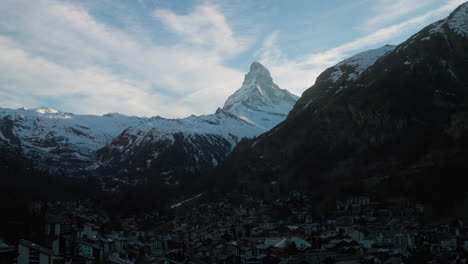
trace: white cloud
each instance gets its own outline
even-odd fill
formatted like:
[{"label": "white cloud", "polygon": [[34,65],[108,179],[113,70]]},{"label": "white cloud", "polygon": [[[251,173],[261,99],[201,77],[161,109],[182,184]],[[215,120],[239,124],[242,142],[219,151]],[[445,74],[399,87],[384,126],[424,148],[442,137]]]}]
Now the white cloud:
[{"label": "white cloud", "polygon": [[264,59],[269,61],[270,63],[275,62],[279,62],[281,59],[282,53],[280,49],[276,44],[278,40],[279,32],[280,31],[274,31],[266,37],[260,49],[256,51],[254,55],[256,56],[260,56]]},{"label": "white cloud", "polygon": [[[66,104],[67,110],[88,113],[87,108],[92,111],[104,112],[108,109],[127,109],[129,114],[147,113],[151,111],[151,100],[165,101],[158,97],[150,97],[142,90],[138,88],[145,85],[134,81],[125,80],[104,72],[97,68],[89,68],[71,69],[54,63],[39,57],[32,56],[23,50],[16,48],[15,42],[5,37],[0,37],[0,72],[2,72],[2,91],[14,95],[18,95],[27,100],[31,100],[31,95],[38,95],[42,97],[58,98]],[[0,98],[0,105],[9,105],[8,98]],[[77,100],[78,96],[83,98]]]},{"label": "white cloud", "polygon": [[[256,36],[246,29],[241,35],[235,30],[219,7],[209,2],[203,2],[185,14],[178,14],[166,9],[150,10],[147,16],[177,38],[172,44],[162,44],[145,35],[147,28],[138,24],[134,17],[128,17],[121,10],[115,18],[137,24],[127,27],[116,27],[94,17],[86,7],[75,2],[54,0],[1,0],[0,6],[0,107],[39,107],[50,101],[61,102],[61,110],[79,113],[102,114],[108,112],[141,115],[159,115],[169,117],[179,117],[195,114],[212,113],[231,94],[241,85],[244,73],[225,65],[227,60],[231,59],[248,49]],[[275,31],[266,38],[262,47],[256,54],[270,70],[276,82],[282,87],[299,94],[315,81],[316,76],[326,68],[354,53],[385,42],[397,36],[408,34],[445,14],[464,1],[450,0],[440,7],[415,18],[377,30],[367,35],[321,53],[306,52],[305,56],[293,59],[287,58],[278,46],[277,41],[284,32]],[[392,15],[382,20],[403,16],[395,3]],[[130,29],[138,28],[138,34]]]},{"label": "white cloud", "polygon": [[209,4],[205,4],[198,6],[190,13],[186,15],[178,15],[171,11],[170,10],[158,9],[153,12],[153,16],[159,20],[172,32],[180,36],[180,39],[185,42],[206,47],[213,47],[218,51],[223,52],[227,52],[231,54],[236,53],[245,48],[244,43],[235,36],[227,22],[225,17],[220,13],[216,6]]},{"label": "white cloud", "polygon": [[358,27],[365,29],[374,29],[377,27],[389,22],[394,23],[398,19],[404,16],[412,13],[417,12],[423,8],[433,4],[435,0],[427,0],[423,1],[417,0],[373,0],[368,3],[372,6],[371,9],[371,16],[367,17]]},{"label": "white cloud", "polygon": [[379,29],[369,34],[320,53],[313,53],[294,59],[289,59],[282,56],[281,52],[275,44],[276,39],[279,37],[277,31],[270,34],[265,40],[262,47],[257,54],[262,62],[269,68],[279,86],[287,89],[296,94],[300,94],[314,83],[317,76],[327,68],[352,55],[365,49],[374,48],[378,45],[382,45],[386,42],[398,36],[407,35],[417,31],[429,23],[441,18],[464,2],[464,0],[449,0],[442,5],[421,15],[399,23]]},{"label": "white cloud", "polygon": [[[193,38],[186,44],[162,45],[135,38],[132,34],[101,22],[94,18],[83,6],[54,0],[38,0],[33,2],[24,0],[6,0],[0,3],[0,10],[9,10],[0,19],[0,92],[9,93],[14,100],[0,99],[0,105],[4,107],[16,107],[20,104],[29,107],[41,106],[46,98],[62,102],[63,110],[72,112],[102,114],[108,112],[116,112],[139,115],[159,115],[169,117],[180,117],[192,114],[210,113],[223,104],[225,99],[241,85],[243,73],[223,65],[228,56],[227,50],[239,52],[245,48],[244,42],[231,42],[235,37],[226,20],[216,7],[206,4],[196,8],[186,16],[181,16],[165,11],[160,17],[172,32],[177,33],[182,39]],[[185,22],[175,26],[171,21],[175,17]],[[192,44],[205,38],[211,42]],[[203,100],[198,96],[202,94],[207,95]],[[200,34],[201,39],[197,40],[195,34]]]}]

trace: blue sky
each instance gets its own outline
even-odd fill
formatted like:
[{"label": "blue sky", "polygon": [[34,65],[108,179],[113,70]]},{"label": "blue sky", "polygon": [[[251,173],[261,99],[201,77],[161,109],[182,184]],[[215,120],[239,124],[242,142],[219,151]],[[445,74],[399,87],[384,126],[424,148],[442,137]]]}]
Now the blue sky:
[{"label": "blue sky", "polygon": [[30,108],[45,106],[64,111],[85,114],[101,114],[112,112],[142,116],[184,117],[193,114],[209,114],[222,106],[227,97],[240,87],[251,62],[258,61],[268,67],[277,85],[299,95],[313,84],[318,74],[328,67],[356,53],[388,44],[398,44],[430,23],[443,18],[464,1],[460,0],[325,0],[269,0],[261,1],[239,0],[222,1],[212,0],[175,1],[169,0],[1,0],[0,6],[0,107],[18,108],[23,106]]}]

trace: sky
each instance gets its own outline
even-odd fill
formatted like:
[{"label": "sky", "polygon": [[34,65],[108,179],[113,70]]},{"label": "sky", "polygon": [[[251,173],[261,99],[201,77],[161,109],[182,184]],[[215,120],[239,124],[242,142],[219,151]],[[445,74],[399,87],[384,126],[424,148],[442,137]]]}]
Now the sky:
[{"label": "sky", "polygon": [[356,53],[388,44],[398,44],[429,24],[445,17],[464,1],[460,0],[326,0],[266,0],[262,1],[240,0],[75,0],[0,0],[0,107],[13,108],[25,107],[30,108],[46,107],[79,114],[102,114],[116,112],[128,115],[145,116],[181,117],[213,113],[233,93],[241,86],[245,74],[253,61],[258,61],[269,69],[275,82],[281,87],[299,96],[314,83],[316,78],[323,70]]}]

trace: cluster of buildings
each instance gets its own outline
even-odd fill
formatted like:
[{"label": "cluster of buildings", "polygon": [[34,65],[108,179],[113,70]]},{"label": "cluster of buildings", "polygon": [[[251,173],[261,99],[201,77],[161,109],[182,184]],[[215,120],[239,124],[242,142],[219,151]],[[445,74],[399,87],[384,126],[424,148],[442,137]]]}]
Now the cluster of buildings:
[{"label": "cluster of buildings", "polygon": [[126,264],[153,263],[158,264],[198,264],[219,263],[223,264],[334,263],[466,263],[468,244],[468,229],[463,219],[446,219],[435,222],[425,222],[424,205],[405,201],[393,201],[385,204],[373,202],[367,197],[354,197],[337,202],[333,213],[325,217],[314,217],[313,203],[307,196],[293,192],[288,198],[274,201],[261,201],[244,195],[235,202],[226,200],[211,202],[192,201],[172,207],[171,216],[163,215],[156,211],[137,216],[115,219],[98,210],[89,209],[72,203],[58,203],[48,206],[43,218],[41,241],[18,240],[12,243],[0,239],[0,263],[18,264],[95,263]]}]

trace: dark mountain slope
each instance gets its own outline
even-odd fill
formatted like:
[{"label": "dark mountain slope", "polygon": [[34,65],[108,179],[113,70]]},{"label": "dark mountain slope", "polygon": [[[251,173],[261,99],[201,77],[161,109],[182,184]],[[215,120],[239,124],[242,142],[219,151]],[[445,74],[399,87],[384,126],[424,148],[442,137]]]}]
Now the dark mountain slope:
[{"label": "dark mountain slope", "polygon": [[354,63],[352,58],[326,70],[317,79],[316,84],[304,92],[286,120],[275,128],[257,138],[240,143],[227,160],[218,168],[219,185],[230,188],[249,189],[265,195],[283,189],[301,189],[316,192],[321,198],[365,191],[380,195],[399,195],[407,191],[415,198],[433,201],[439,199],[451,201],[456,198],[463,198],[468,156],[468,51],[467,16],[468,2],[454,11],[448,18],[437,22],[425,28],[406,41],[379,58],[367,68]]}]

